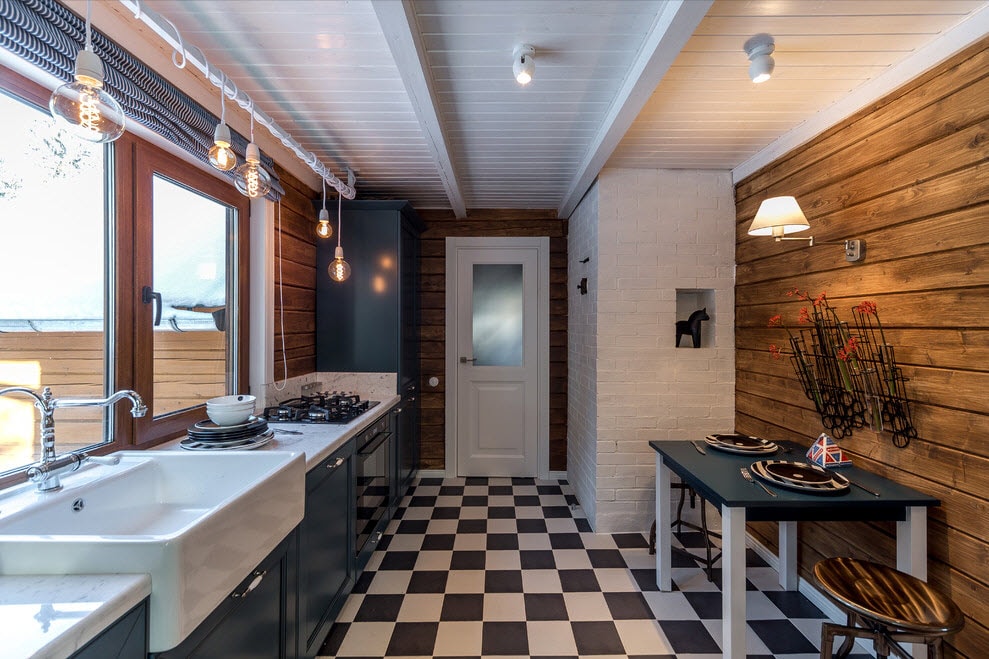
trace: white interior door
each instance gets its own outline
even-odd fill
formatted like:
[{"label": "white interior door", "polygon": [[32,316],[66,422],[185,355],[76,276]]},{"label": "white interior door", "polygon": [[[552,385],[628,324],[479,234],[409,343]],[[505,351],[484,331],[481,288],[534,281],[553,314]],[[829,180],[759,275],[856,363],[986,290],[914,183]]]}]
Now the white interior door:
[{"label": "white interior door", "polygon": [[[448,290],[448,298],[456,307],[447,307],[448,321],[453,317],[454,331],[448,333],[448,371],[453,370],[454,378],[448,378],[448,389],[454,389],[455,407],[455,439],[454,446],[456,474],[463,476],[508,476],[531,477],[546,471],[540,464],[541,444],[545,445],[548,432],[540,433],[542,413],[547,408],[548,392],[544,391],[548,382],[548,307],[540,313],[540,288],[546,288],[545,259],[540,253],[540,240],[548,253],[548,241],[544,239],[449,239],[457,242],[448,253],[448,274],[455,273],[453,294]],[[448,452],[447,467],[449,472],[453,456]]]}]

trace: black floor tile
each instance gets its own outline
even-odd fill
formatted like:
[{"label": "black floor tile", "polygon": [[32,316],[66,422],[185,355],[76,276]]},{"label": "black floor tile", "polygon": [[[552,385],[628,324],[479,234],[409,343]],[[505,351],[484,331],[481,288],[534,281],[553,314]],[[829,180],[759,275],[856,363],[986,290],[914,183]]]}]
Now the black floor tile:
[{"label": "black floor tile", "polygon": [[456,537],[456,534],[428,534],[424,536],[420,551],[427,551],[434,550],[438,551],[447,550],[453,550]]},{"label": "black floor tile", "polygon": [[462,496],[464,493],[464,486],[457,486],[445,485],[440,488],[439,493],[440,496]]},{"label": "black floor tile", "polygon": [[408,507],[435,507],[436,501],[436,496],[412,496],[408,505]]},{"label": "black floor tile", "polygon": [[522,622],[484,622],[482,629],[482,655],[528,655],[528,645],[526,624]]},{"label": "black floor tile", "polygon": [[444,593],[446,586],[448,575],[448,571],[433,570],[431,571],[415,571],[412,573],[407,591],[409,593]]},{"label": "black floor tile", "polygon": [[402,594],[390,595],[374,595],[370,594],[365,596],[363,601],[355,616],[355,622],[391,622],[396,621],[404,598]]},{"label": "black floor tile", "polygon": [[350,627],[350,623],[335,623],[332,627],[322,646],[318,652],[318,656],[335,656],[338,652],[347,633]]},{"label": "black floor tile", "polygon": [[421,519],[404,519],[398,526],[396,533],[399,534],[425,534],[429,524],[429,520]]},{"label": "black floor tile", "polygon": [[386,653],[389,656],[395,655],[428,656],[432,655],[438,629],[438,622],[415,622],[413,623],[396,623]]},{"label": "black floor tile", "polygon": [[412,551],[386,551],[378,568],[380,571],[390,570],[412,570],[417,560],[418,552]]},{"label": "black floor tile", "polygon": [[451,560],[451,570],[481,570],[485,569],[485,552],[480,550],[476,551],[469,551],[462,550],[458,551],[454,551]]},{"label": "black floor tile", "polygon": [[533,478],[526,478],[514,477],[510,480],[512,480],[512,486],[520,485],[524,486],[525,485],[534,485],[535,482]]},{"label": "black floor tile", "polygon": [[489,487],[488,492],[489,496],[513,496],[514,494],[513,486],[509,485],[493,485]]},{"label": "black floor tile", "polygon": [[722,602],[722,596],[721,592],[684,592],[684,596],[699,618],[703,620],[714,619],[721,619],[723,611]]},{"label": "black floor tile", "polygon": [[749,620],[749,625],[760,639],[773,654],[784,654],[813,653],[818,651],[817,647],[809,642],[807,638],[788,620]]},{"label": "black floor tile", "polygon": [[523,518],[521,519],[516,519],[516,527],[518,533],[547,533],[547,528],[546,523],[544,519],[536,518]]},{"label": "black floor tile", "polygon": [[483,594],[464,594],[454,593],[444,595],[440,621],[483,621]]},{"label": "black floor tile", "polygon": [[486,570],[485,577],[484,593],[519,593],[523,592],[522,583],[522,576],[520,570]]},{"label": "black floor tile", "polygon": [[617,533],[611,535],[617,547],[624,549],[641,548],[648,548],[648,543],[646,539],[642,534],[636,533]]},{"label": "black floor tile", "polygon": [[601,590],[593,570],[587,569],[574,569],[570,570],[560,570],[559,575],[563,592],[600,592]]},{"label": "black floor tile", "polygon": [[825,618],[824,614],[812,602],[799,592],[795,591],[765,591],[765,594],[782,613],[789,619],[818,618]]},{"label": "black floor tile", "polygon": [[515,550],[519,549],[519,542],[517,534],[509,534],[488,534],[486,540],[486,546],[487,550]]},{"label": "black floor tile", "polygon": [[435,507],[432,512],[431,519],[459,519],[460,513],[460,507]]},{"label": "black floor tile", "polygon": [[465,480],[465,486],[488,486],[488,477],[467,477]]},{"label": "black floor tile", "polygon": [[480,507],[488,505],[488,496],[474,495],[476,496],[462,496],[462,507]]},{"label": "black floor tile", "polygon": [[554,549],[582,549],[584,546],[579,533],[550,533],[549,536],[551,547]]},{"label": "black floor tile", "polygon": [[561,487],[558,485],[537,485],[536,488],[538,494],[545,495],[562,495],[563,493]]},{"label": "black floor tile", "polygon": [[650,568],[646,569],[635,569],[629,570],[640,591],[645,592],[655,592],[660,591],[656,582],[656,572],[655,568]]},{"label": "black floor tile", "polygon": [[556,567],[554,555],[551,550],[521,550],[520,555],[521,569],[525,570],[538,569],[555,569]]},{"label": "black floor tile", "polygon": [[616,593],[604,593],[604,597],[612,617],[615,620],[631,620],[650,619],[654,618],[652,611],[642,594],[638,592],[618,592]]},{"label": "black floor tile", "polygon": [[588,549],[587,553],[593,568],[626,568],[626,563],[622,556],[620,551],[609,549]]},{"label": "black floor tile", "polygon": [[548,519],[553,519],[568,518],[573,517],[568,506],[543,506],[542,508],[544,517]]},{"label": "black floor tile", "polygon": [[352,591],[352,592],[357,594],[366,593],[370,584],[374,577],[375,571],[365,570],[357,580]]},{"label": "black floor tile", "polygon": [[487,518],[492,519],[515,519],[515,511],[514,507],[502,506],[492,506],[488,508]]},{"label": "black floor tile", "polygon": [[575,521],[578,533],[589,533],[593,531],[588,521],[584,518],[575,519]]},{"label": "black floor tile", "polygon": [[659,620],[660,626],[676,654],[720,654],[722,650],[700,621],[684,620],[677,620],[671,621]]},{"label": "black floor tile", "polygon": [[563,595],[558,593],[542,593],[534,594],[530,593],[524,595],[526,619],[539,621],[556,620],[569,620]]},{"label": "black floor tile", "polygon": [[457,533],[486,533],[487,527],[487,520],[483,519],[461,519],[458,524]]},{"label": "black floor tile", "polygon": [[591,621],[589,622],[571,622],[574,638],[579,655],[625,655],[625,649],[614,623],[610,621]]},{"label": "black floor tile", "polygon": [[417,485],[426,486],[442,486],[444,479],[442,478],[420,478]]},{"label": "black floor tile", "polygon": [[534,495],[514,495],[514,505],[517,507],[540,506],[539,496]]}]

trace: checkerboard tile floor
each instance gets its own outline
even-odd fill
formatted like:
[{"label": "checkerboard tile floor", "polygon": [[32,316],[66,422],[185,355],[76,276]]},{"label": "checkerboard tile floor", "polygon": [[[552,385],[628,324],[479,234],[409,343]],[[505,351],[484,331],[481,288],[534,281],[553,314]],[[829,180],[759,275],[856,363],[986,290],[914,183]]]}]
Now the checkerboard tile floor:
[{"label": "checkerboard tile floor", "polygon": [[[494,478],[420,479],[406,497],[341,612],[319,656],[340,659],[375,657],[513,658],[596,659],[715,659],[720,657],[721,619],[720,569],[714,569],[714,583],[708,581],[697,560],[674,552],[674,592],[660,592],[655,584],[654,559],[642,534],[593,534],[566,481]],[[807,659],[818,656],[822,612],[800,593],[781,591],[776,572],[750,550],[747,563],[748,656],[752,658]],[[700,533],[682,533],[675,536],[681,545],[699,556],[704,551]]]}]

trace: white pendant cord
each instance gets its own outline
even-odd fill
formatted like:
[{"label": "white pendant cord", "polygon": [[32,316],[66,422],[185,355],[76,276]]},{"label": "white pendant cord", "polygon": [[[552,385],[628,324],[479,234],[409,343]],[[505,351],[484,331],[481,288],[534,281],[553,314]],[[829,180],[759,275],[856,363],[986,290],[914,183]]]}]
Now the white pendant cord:
[{"label": "white pendant cord", "polygon": [[356,198],[356,191],[352,184],[340,180],[321,162],[315,154],[307,150],[294,138],[268,115],[261,110],[255,109],[253,100],[241,90],[217,67],[210,64],[202,50],[193,44],[185,43],[179,31],[170,20],[146,7],[142,7],[140,0],[118,0],[131,11],[136,19],[145,23],[169,45],[173,48],[173,64],[180,66],[174,57],[181,52],[183,68],[187,60],[192,63],[213,84],[222,89],[226,87],[223,81],[227,80],[232,88],[229,97],[250,113],[253,120],[256,116],[259,123],[266,127],[272,135],[288,148],[314,172],[339,193],[349,199]]},{"label": "white pendant cord", "polygon": [[87,5],[85,29],[85,49],[91,51],[93,50],[91,36],[91,16],[92,0],[87,0]]},{"label": "white pendant cord", "polygon": [[337,247],[341,249],[341,235],[342,203],[342,195],[338,195],[338,230],[337,228],[338,243]]},{"label": "white pendant cord", "polygon": [[325,179],[322,179],[322,210],[326,212],[326,184]]},{"label": "white pendant cord", "polygon": [[283,376],[281,388],[278,386],[277,381],[272,384],[275,391],[283,391],[287,386],[288,375],[287,366],[287,359],[285,335],[284,322],[284,300],[283,293],[282,256],[282,224],[281,201],[279,198],[277,205],[278,256],[279,294],[279,308],[281,343],[283,358]]}]

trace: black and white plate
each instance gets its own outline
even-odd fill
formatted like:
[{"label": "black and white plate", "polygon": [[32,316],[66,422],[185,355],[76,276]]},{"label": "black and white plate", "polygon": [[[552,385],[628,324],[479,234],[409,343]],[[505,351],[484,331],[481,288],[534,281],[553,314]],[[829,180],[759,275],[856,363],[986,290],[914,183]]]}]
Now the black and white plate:
[{"label": "black and white plate", "polygon": [[753,455],[766,455],[774,453],[778,450],[778,445],[773,442],[764,439],[736,433],[714,434],[705,437],[706,444],[714,449],[736,454]]},{"label": "black and white plate", "polygon": [[832,472],[814,464],[773,460],[762,460],[751,464],[751,472],[764,481],[777,486],[809,494],[832,495],[842,494],[850,490],[850,481],[840,474]]},{"label": "black and white plate", "polygon": [[223,442],[246,439],[260,435],[268,430],[267,422],[252,416],[246,423],[229,426],[220,426],[211,421],[201,421],[188,428],[187,433],[190,438],[198,441],[209,442]]},{"label": "black and white plate", "polygon": [[205,442],[190,438],[185,439],[180,442],[180,447],[187,450],[200,451],[247,450],[256,449],[270,442],[274,435],[273,430],[267,430],[261,434],[244,439],[227,441],[223,442],[213,441]]}]

